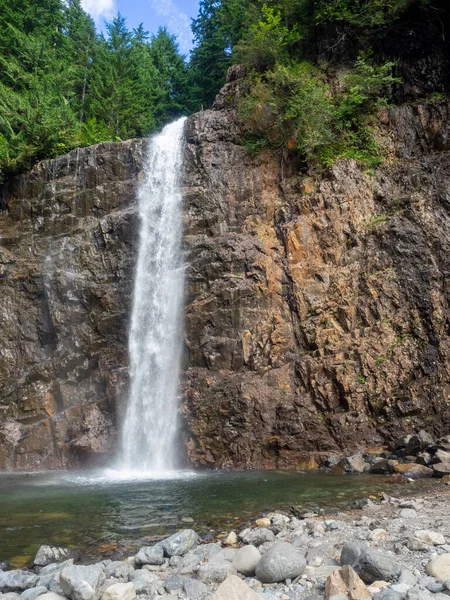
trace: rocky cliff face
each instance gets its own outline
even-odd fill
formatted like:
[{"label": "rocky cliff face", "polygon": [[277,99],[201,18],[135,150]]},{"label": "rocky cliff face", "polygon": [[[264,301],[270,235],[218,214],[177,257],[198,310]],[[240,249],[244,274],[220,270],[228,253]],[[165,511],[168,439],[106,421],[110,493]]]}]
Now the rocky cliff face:
[{"label": "rocky cliff face", "polygon": [[[419,426],[441,433],[450,428],[450,328],[448,311],[450,230],[450,102],[407,105],[380,113],[379,136],[390,158],[375,174],[364,173],[353,161],[343,161],[317,179],[302,176],[295,156],[267,152],[252,158],[240,144],[240,132],[233,104],[235,71],[211,110],[194,115],[188,122],[184,182],[185,214],[185,248],[189,263],[186,286],[185,353],[182,393],[183,440],[189,462],[200,467],[302,467],[317,464],[321,455],[382,445]],[[62,468],[104,460],[117,446],[116,420],[126,399],[128,376],[126,345],[137,234],[136,193],[145,142],[133,141],[92,147],[40,164],[2,189],[0,280],[2,307],[0,314],[0,469]]]},{"label": "rocky cliff face", "polygon": [[116,410],[127,382],[127,333],[136,233],[135,196],[145,143],[141,140],[117,144],[106,144],[72,152],[66,156],[39,164],[28,173],[14,179],[1,191],[0,289],[1,293],[0,329],[2,336],[0,347],[0,469],[28,470],[71,467],[83,462],[92,464],[110,454],[116,444],[115,422]]},{"label": "rocky cliff face", "polygon": [[380,139],[390,154],[386,165],[374,174],[365,173],[352,161],[343,161],[316,180],[301,176],[294,158],[267,153],[251,159],[239,143],[240,135],[233,104],[233,81],[229,82],[212,109],[190,119],[187,134],[186,245],[190,258],[186,305],[187,370],[183,385],[188,454],[193,464],[226,467],[302,467],[319,463],[321,454],[377,447],[419,426],[446,432],[450,425],[449,251],[450,247],[450,103],[405,106],[380,113]]}]

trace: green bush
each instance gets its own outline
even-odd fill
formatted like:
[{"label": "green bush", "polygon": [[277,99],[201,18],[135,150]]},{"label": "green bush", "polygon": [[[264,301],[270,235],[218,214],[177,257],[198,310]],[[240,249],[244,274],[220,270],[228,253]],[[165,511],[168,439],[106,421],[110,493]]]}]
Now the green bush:
[{"label": "green bush", "polygon": [[266,147],[279,148],[284,147],[301,152],[310,164],[328,166],[340,157],[354,158],[372,167],[379,163],[381,157],[372,130],[371,121],[377,107],[385,101],[385,94],[389,87],[398,80],[392,76],[393,62],[378,66],[371,64],[367,58],[361,56],[350,71],[344,75],[337,84],[332,86],[320,69],[307,62],[278,65],[272,70],[263,74],[253,73],[248,82],[249,90],[240,101],[239,112],[245,131],[245,145],[253,152]]}]

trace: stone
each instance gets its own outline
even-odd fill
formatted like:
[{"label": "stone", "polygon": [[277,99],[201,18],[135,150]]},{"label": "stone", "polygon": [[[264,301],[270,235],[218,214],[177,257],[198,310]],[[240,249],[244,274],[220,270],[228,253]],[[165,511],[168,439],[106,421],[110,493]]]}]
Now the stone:
[{"label": "stone", "polygon": [[[139,551],[135,558],[137,565],[143,565],[147,564],[152,565],[162,565],[164,562],[164,548],[161,546],[153,546],[149,547],[142,547]],[[169,556],[173,556],[173,554]]]},{"label": "stone", "polygon": [[64,595],[72,600],[97,600],[100,596],[100,588],[105,580],[104,567],[98,564],[89,566],[77,565],[73,565],[65,567],[60,571],[59,578],[60,585]]},{"label": "stone", "polygon": [[274,514],[271,519],[271,524],[270,528],[275,535],[276,535],[286,529],[290,523],[290,519],[286,515],[278,514]]},{"label": "stone", "polygon": [[416,585],[417,581],[417,577],[408,569],[402,569],[399,576],[398,581],[398,583],[402,583],[407,584],[410,586],[412,586]]},{"label": "stone", "polygon": [[406,545],[409,550],[414,551],[424,551],[428,550],[429,546],[429,544],[428,544],[422,540],[419,539],[415,536],[413,535],[408,538]]},{"label": "stone", "polygon": [[372,583],[377,580],[381,580],[392,581],[398,576],[399,570],[394,561],[390,556],[380,552],[360,542],[351,542],[344,545],[341,554],[340,560],[342,565],[351,565],[365,583]]},{"label": "stone", "polygon": [[237,544],[238,542],[238,537],[236,533],[236,532],[233,531],[229,533],[223,542],[224,545],[229,546],[233,546]]},{"label": "stone", "polygon": [[59,563],[68,559],[72,557],[74,553],[69,549],[61,547],[55,547],[46,545],[42,545],[39,549],[34,559],[34,565],[43,567],[55,563]]},{"label": "stone", "polygon": [[377,594],[376,595],[376,600],[402,600],[405,598],[405,594],[399,592],[392,589],[393,588],[387,587],[389,588],[384,588]]},{"label": "stone", "polygon": [[443,463],[434,464],[433,467],[433,473],[435,477],[444,477],[442,476],[450,475],[450,462],[441,462]]},{"label": "stone", "polygon": [[198,576],[201,581],[206,584],[218,583],[222,583],[229,575],[235,575],[237,574],[236,570],[232,564],[228,562],[223,563],[201,565],[198,571]]},{"label": "stone", "polygon": [[69,559],[62,563],[56,564],[52,564],[42,568],[39,573],[37,584],[39,586],[45,586],[49,590],[60,595],[64,595],[63,591],[60,584],[60,573],[64,568],[73,564],[73,559]]},{"label": "stone", "polygon": [[439,581],[443,583],[448,580],[450,580],[450,553],[446,553],[435,557],[427,564],[426,568],[426,572],[433,577],[435,577]]},{"label": "stone", "polygon": [[246,545],[239,549],[233,559],[233,565],[239,574],[240,573],[246,576],[253,576],[255,573],[256,567],[261,558],[261,553],[255,546],[251,545]]},{"label": "stone", "polygon": [[364,472],[365,466],[364,460],[362,454],[359,453],[352,456],[346,457],[342,460],[342,464],[344,472],[356,474],[361,474]]},{"label": "stone", "polygon": [[136,600],[137,596],[133,583],[117,583],[110,586],[104,591],[101,597],[101,600]]},{"label": "stone", "polygon": [[349,600],[362,600],[366,598],[371,598],[371,595],[364,583],[353,569],[349,565],[336,568],[328,577],[325,584],[325,599],[328,600],[333,596],[338,595],[343,595]]},{"label": "stone", "polygon": [[36,600],[37,597],[48,592],[48,589],[44,586],[36,586],[36,587],[28,589],[22,592],[20,596],[21,600]]},{"label": "stone", "polygon": [[445,544],[445,539],[443,535],[437,532],[429,530],[418,530],[414,532],[414,537],[422,541],[428,545],[433,545],[437,546]]},{"label": "stone", "polygon": [[256,527],[261,528],[266,528],[270,527],[271,523],[271,520],[267,518],[260,518],[255,521],[255,523]]},{"label": "stone", "polygon": [[48,592],[39,596],[40,600],[67,600],[65,597],[57,593],[53,592]]},{"label": "stone", "polygon": [[294,579],[303,573],[306,567],[306,561],[303,553],[297,548],[291,544],[284,542],[278,542],[264,553],[256,568],[256,577],[264,583],[275,583],[283,581],[287,579]]},{"label": "stone", "polygon": [[394,471],[412,479],[428,478],[433,476],[433,469],[426,466],[414,463],[407,463],[403,464],[399,464],[394,467]]},{"label": "stone", "polygon": [[383,529],[379,528],[375,529],[369,533],[368,538],[371,541],[383,541],[387,539],[388,539],[389,535],[387,531]]},{"label": "stone", "polygon": [[175,576],[170,576],[166,578],[164,585],[166,590],[169,592],[179,590],[183,587],[185,580],[184,578],[177,575],[173,575]]},{"label": "stone", "polygon": [[398,517],[408,519],[417,517],[417,513],[416,510],[409,508],[404,508],[399,511]]},{"label": "stone", "polygon": [[194,579],[190,579],[184,582],[184,590],[186,595],[189,600],[202,600],[208,593],[208,587],[202,582]]},{"label": "stone", "polygon": [[266,542],[275,542],[275,537],[274,533],[270,530],[266,528],[257,528],[255,529],[248,529],[241,533],[239,536],[245,544],[249,544],[251,545],[258,546]]},{"label": "stone", "polygon": [[198,543],[198,537],[195,531],[189,529],[185,529],[169,537],[158,544],[162,547],[166,556],[170,557],[174,555],[184,556],[186,554]]},{"label": "stone", "polygon": [[163,588],[163,583],[159,579],[157,575],[146,570],[140,570],[135,572],[132,582],[135,588],[136,594],[141,595],[151,595],[156,592],[159,588]]},{"label": "stone", "polygon": [[128,581],[134,577],[135,571],[133,565],[126,561],[113,561],[105,567],[105,576],[107,579],[113,577],[111,578],[122,579]]},{"label": "stone", "polygon": [[22,570],[14,570],[10,571],[0,571],[0,593],[17,592],[21,592],[29,588],[35,587],[39,578],[33,573]]},{"label": "stone", "polygon": [[224,581],[210,598],[210,600],[261,600],[257,593],[253,590],[237,576],[231,575]]}]

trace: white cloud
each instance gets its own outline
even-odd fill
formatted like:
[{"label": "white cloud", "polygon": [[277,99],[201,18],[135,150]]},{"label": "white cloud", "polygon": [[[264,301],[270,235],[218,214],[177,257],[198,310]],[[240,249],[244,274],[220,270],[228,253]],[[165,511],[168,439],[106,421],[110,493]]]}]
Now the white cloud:
[{"label": "white cloud", "polygon": [[187,54],[192,46],[191,21],[187,14],[182,12],[173,0],[150,0],[151,6],[157,15],[164,18],[169,32],[176,35],[180,48],[181,52]]},{"label": "white cloud", "polygon": [[104,19],[108,20],[112,18],[116,13],[115,0],[82,0],[81,4],[85,10],[89,13],[97,24],[101,23]]}]

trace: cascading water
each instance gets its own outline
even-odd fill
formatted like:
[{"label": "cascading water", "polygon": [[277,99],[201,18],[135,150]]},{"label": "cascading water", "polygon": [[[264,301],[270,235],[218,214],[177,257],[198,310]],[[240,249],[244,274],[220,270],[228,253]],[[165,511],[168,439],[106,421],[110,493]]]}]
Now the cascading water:
[{"label": "cascading water", "polygon": [[163,128],[162,133],[152,138],[144,168],[144,176],[139,192],[139,208],[141,224],[138,259],[135,280],[129,347],[131,378],[131,388],[123,430],[121,470],[144,472],[160,472],[173,470],[177,465],[176,448],[178,400],[177,395],[181,342],[184,269],[181,253],[182,215],[182,201],[179,178],[182,163],[185,117]]}]

